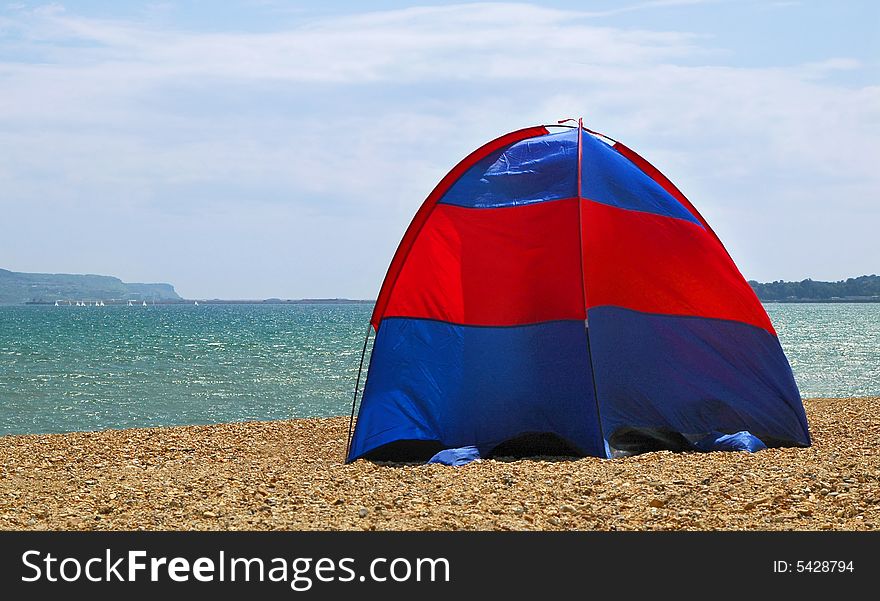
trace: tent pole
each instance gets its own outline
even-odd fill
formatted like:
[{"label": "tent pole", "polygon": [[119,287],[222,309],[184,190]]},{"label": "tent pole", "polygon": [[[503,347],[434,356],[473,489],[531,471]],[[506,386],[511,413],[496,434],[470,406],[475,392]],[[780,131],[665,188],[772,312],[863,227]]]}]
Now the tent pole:
[{"label": "tent pole", "polygon": [[352,438],[352,432],[356,405],[362,371],[368,341],[372,332],[372,323],[370,323],[367,330],[364,341],[361,355],[352,404],[350,419],[349,423],[344,462],[346,462],[349,455]]},{"label": "tent pole", "polygon": [[592,131],[584,128],[582,116],[578,121],[577,156],[577,177],[578,219],[580,254],[580,262],[582,281],[583,305],[585,313],[584,327],[586,340],[586,349],[589,356],[591,375],[599,434],[603,447],[605,443],[605,439],[600,410],[595,377],[595,373],[588,322],[587,287],[585,278],[584,257],[584,241],[583,236],[584,230],[582,181],[583,131]]}]

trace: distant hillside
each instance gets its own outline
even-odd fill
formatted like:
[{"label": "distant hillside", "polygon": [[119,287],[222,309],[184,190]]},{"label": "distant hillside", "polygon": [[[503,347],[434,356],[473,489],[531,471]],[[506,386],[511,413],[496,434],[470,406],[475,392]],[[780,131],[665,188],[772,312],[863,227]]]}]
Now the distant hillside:
[{"label": "distant hillside", "polygon": [[165,283],[126,283],[115,277],[95,275],[51,274],[13,272],[0,268],[0,304],[22,304],[28,302],[52,302],[56,300],[111,300],[109,299],[159,301],[180,299],[173,286]]},{"label": "distant hillside", "polygon": [[841,301],[860,302],[880,302],[880,275],[864,275],[854,278],[833,282],[816,281],[809,279],[798,282],[777,281],[769,283],[761,283],[754,281],[748,281],[761,301],[795,302]]}]

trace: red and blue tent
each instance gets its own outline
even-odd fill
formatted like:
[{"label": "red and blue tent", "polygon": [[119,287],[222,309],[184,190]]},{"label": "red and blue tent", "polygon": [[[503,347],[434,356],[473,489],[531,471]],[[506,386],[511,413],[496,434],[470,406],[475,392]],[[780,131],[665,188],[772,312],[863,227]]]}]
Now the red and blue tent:
[{"label": "red and blue tent", "polygon": [[390,265],[370,320],[375,336],[365,387],[347,458],[421,459],[447,448],[476,447],[483,456],[516,444],[558,444],[574,454],[609,457],[657,449],[712,449],[810,445],[810,439],[799,391],[768,315],[712,229],[680,191],[654,167],[628,147],[580,126],[576,127],[537,126],[512,132],[483,145],[455,166],[425,200],[405,234]]}]

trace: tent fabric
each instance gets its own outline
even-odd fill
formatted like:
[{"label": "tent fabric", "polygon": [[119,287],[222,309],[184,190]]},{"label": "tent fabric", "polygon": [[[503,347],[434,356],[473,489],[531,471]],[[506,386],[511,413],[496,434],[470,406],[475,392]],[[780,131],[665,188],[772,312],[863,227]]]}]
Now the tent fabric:
[{"label": "tent fabric", "polygon": [[584,274],[588,307],[618,306],[650,313],[695,316],[740,321],[775,333],[769,318],[751,288],[741,275],[731,259],[702,228],[690,222],[636,211],[624,211],[598,203],[587,202],[585,206],[583,224]]},{"label": "tent fabric", "polygon": [[691,438],[714,430],[730,433],[747,430],[764,440],[804,441],[807,427],[800,400],[786,360],[776,337],[762,329],[735,321],[643,313],[618,307],[604,306],[590,310],[590,331],[595,385],[603,427],[612,432],[622,428],[664,428]]},{"label": "tent fabric", "polygon": [[703,438],[694,442],[695,449],[703,451],[745,451],[753,453],[768,447],[757,437],[746,431],[741,431],[731,434],[723,434],[719,432],[714,432]]},{"label": "tent fabric", "polygon": [[469,325],[509,326],[560,319],[585,319],[581,285],[580,243],[577,228],[570,226],[578,220],[577,198],[513,208],[477,210],[439,203],[411,250],[386,309],[386,317],[399,316],[440,320],[444,322]]},{"label": "tent fabric", "polygon": [[445,449],[437,453],[426,462],[451,466],[461,466],[481,459],[480,453],[477,447],[471,446],[466,447]]},{"label": "tent fabric", "polygon": [[659,184],[613,148],[590,135],[583,136],[583,156],[581,168],[583,196],[593,202],[629,210],[665,216],[690,222],[702,226],[695,216]]},{"label": "tent fabric", "polygon": [[552,133],[544,125],[507,134],[472,153],[440,182],[417,213],[390,266],[371,319],[376,336],[348,461],[409,441],[431,442],[425,448],[478,447],[484,455],[505,442],[529,434],[554,434],[584,455],[611,457],[621,433],[660,432],[662,440],[681,440],[691,448],[712,451],[735,443],[693,443],[746,432],[771,446],[811,444],[796,382],[766,312],[711,228],[675,186],[634,151],[576,128]]},{"label": "tent fabric", "polygon": [[577,172],[570,167],[577,162],[577,142],[568,131],[516,142],[492,153],[472,167],[442,196],[438,203],[475,208],[501,208],[577,197]]},{"label": "tent fabric", "polygon": [[545,126],[536,126],[511,132],[487,143],[474,151],[453,168],[435,187],[420,207],[404,235],[392,260],[378,296],[370,322],[377,331],[391,293],[394,288],[400,271],[405,263],[412,245],[418,237],[422,228],[431,215],[438,201],[466,171],[491,154],[520,140],[547,135],[549,132]]},{"label": "tent fabric", "polygon": [[605,451],[598,427],[586,331],[581,320],[560,320],[515,327],[482,327],[455,325],[435,320],[386,317],[376,336],[367,380],[352,444],[353,451],[374,449],[399,440],[437,441],[445,447],[477,446],[487,450],[525,432],[554,432],[585,454],[602,456]]}]

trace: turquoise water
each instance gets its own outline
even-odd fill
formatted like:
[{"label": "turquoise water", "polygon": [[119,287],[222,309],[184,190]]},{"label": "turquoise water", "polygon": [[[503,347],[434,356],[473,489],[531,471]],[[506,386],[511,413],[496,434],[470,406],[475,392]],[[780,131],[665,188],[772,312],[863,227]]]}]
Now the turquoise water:
[{"label": "turquoise water", "polygon": [[[0,307],[0,434],[48,432],[348,414],[363,337],[371,309],[369,305],[206,305],[131,307]],[[848,396],[880,394],[880,304],[767,304],[767,308],[794,369],[803,396]]]},{"label": "turquoise water", "polygon": [[849,304],[845,303],[807,303],[801,304],[769,303],[765,306],[791,365],[803,397],[874,396],[880,395],[880,303]]},{"label": "turquoise water", "polygon": [[371,309],[369,305],[174,305],[141,307],[0,307],[0,434],[72,431],[128,427],[338,415],[348,413],[364,334]]}]

